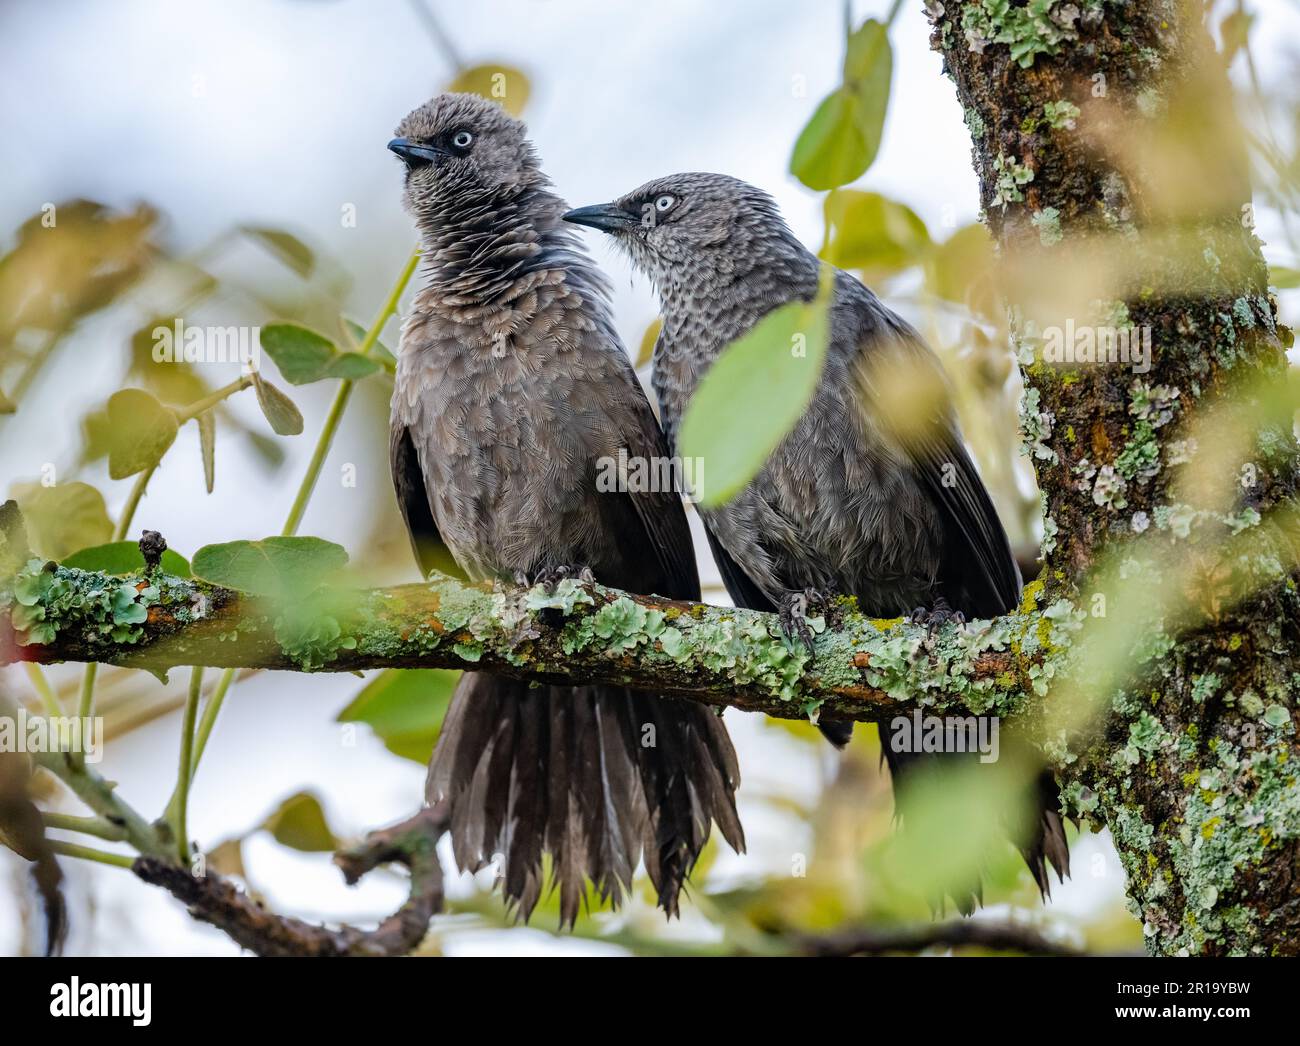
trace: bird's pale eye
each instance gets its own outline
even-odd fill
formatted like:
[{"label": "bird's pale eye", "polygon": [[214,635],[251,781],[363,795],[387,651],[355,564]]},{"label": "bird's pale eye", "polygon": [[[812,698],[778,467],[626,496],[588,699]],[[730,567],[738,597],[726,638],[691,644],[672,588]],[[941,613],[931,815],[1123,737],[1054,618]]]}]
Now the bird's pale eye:
[{"label": "bird's pale eye", "polygon": [[454,135],[452,139],[452,144],[459,149],[466,149],[472,144],[474,137],[469,131],[461,130]]},{"label": "bird's pale eye", "polygon": [[670,194],[664,194],[657,197],[655,204],[656,210],[661,213],[665,212],[672,208],[676,201],[675,197]]}]

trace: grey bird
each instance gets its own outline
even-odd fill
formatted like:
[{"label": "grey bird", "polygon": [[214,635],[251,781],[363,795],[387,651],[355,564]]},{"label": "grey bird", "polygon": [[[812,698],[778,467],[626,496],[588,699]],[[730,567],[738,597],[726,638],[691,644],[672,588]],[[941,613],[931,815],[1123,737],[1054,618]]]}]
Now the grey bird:
[{"label": "grey bird", "polygon": [[[402,327],[391,414],[391,465],[397,496],[422,570],[431,570],[443,545],[468,578],[550,583],[575,574],[630,591],[698,601],[701,591],[681,497],[673,491],[626,493],[598,490],[597,469],[623,451],[631,458],[666,459],[667,446],[612,323],[606,283],[585,252],[575,229],[560,220],[567,206],[552,190],[522,124],[494,102],[472,95],[442,94],[406,116],[389,146],[405,163],[404,203],[420,231],[426,281]],[[496,860],[506,901],[526,920],[543,894],[543,854],[550,856],[563,925],[573,925],[590,881],[600,899],[617,906],[642,859],[665,912],[677,914],[680,893],[715,823],[735,850],[744,849],[733,797],[740,779],[736,759],[722,720],[701,705],[612,686],[559,687],[466,673],[456,690],[428,771],[427,800],[450,803],[453,850],[460,868],[476,870]]]},{"label": "grey bird", "polygon": [[[918,333],[851,274],[833,269],[827,353],[819,384],[805,413],[744,490],[723,506],[701,511],[713,553],[730,596],[741,607],[780,612],[786,631],[813,645],[805,620],[809,603],[846,593],[871,617],[909,615],[936,625],[950,617],[989,617],[1013,610],[1022,585],[1003,527],[960,436],[939,363]],[[719,174],[689,173],[654,180],[612,202],[570,211],[565,220],[608,232],[655,285],[664,321],[653,354],[653,381],[665,433],[673,446],[687,406],[703,375],[726,347],[783,303],[816,298],[823,263],[792,234],[769,195],[743,181]],[[1041,892],[1049,893],[1048,859],[1061,877],[1068,873],[1068,855],[1055,782],[1046,772],[1033,782],[1034,824],[1015,836]],[[939,757],[897,752],[882,744],[907,827],[906,778],[917,765]],[[849,741],[852,723],[820,722],[821,731],[839,747]],[[957,906],[968,913],[979,900],[979,885],[953,890]]]}]

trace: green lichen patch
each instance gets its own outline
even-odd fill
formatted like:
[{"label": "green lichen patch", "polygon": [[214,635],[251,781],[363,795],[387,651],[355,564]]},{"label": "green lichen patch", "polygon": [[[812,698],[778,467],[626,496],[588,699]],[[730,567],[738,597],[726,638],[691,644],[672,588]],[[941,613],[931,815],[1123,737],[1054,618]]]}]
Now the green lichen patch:
[{"label": "green lichen patch", "polygon": [[180,580],[159,576],[155,584],[139,576],[116,576],[79,570],[33,559],[8,581],[0,594],[0,611],[7,611],[21,643],[49,645],[59,636],[86,650],[101,649],[114,644],[136,644],[143,636],[149,605],[160,598],[160,586],[179,585],[183,590],[179,602],[183,617],[189,617],[193,586]]}]

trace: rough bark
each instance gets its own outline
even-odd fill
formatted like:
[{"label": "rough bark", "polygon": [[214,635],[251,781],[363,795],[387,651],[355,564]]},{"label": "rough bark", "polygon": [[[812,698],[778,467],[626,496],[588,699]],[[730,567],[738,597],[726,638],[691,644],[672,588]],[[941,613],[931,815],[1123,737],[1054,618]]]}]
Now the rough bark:
[{"label": "rough bark", "polygon": [[[933,39],[965,109],[987,223],[996,240],[1027,394],[1023,423],[1046,505],[1044,599],[1083,608],[1069,678],[1096,673],[1086,730],[1066,739],[1060,752],[1075,809],[1109,825],[1126,870],[1131,907],[1143,922],[1148,949],[1157,954],[1300,954],[1300,800],[1295,693],[1300,674],[1294,565],[1296,459],[1289,412],[1268,401],[1283,386],[1290,332],[1278,324],[1251,218],[1247,166],[1224,69],[1202,24],[1200,8],[1171,2],[1009,6],[992,0],[927,4],[934,26]],[[1152,330],[1153,358],[1149,374],[1118,364],[1045,362],[1047,327],[1106,323],[1098,314]],[[1109,289],[1090,316],[1064,302],[1091,279]],[[1117,585],[1108,603],[1091,603],[1104,575]],[[1123,634],[1104,626],[1117,613],[1127,622]]]},{"label": "rough bark", "polygon": [[[1007,715],[1023,706],[1024,694],[1051,672],[1046,652],[1053,631],[1027,602],[1024,612],[931,633],[904,620],[868,620],[843,603],[832,609],[832,622],[816,636],[816,658],[782,636],[776,615],[637,595],[566,579],[550,590],[469,585],[439,574],[427,583],[349,592],[322,592],[285,606],[198,581],[159,574],[113,576],[39,563],[19,578],[25,623],[36,616],[48,642],[31,644],[31,632],[14,631],[12,596],[0,593],[0,662],[92,661],[162,673],[178,665],[338,672],[382,668],[446,668],[476,670],[559,683],[611,682],[789,719],[821,715],[877,722],[923,705],[932,710]],[[39,583],[23,584],[40,571]]]}]

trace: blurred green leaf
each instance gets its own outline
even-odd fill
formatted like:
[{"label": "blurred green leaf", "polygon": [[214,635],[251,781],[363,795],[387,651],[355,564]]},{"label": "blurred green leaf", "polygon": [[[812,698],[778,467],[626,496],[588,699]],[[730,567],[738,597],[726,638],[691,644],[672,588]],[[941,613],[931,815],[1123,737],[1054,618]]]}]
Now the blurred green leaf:
[{"label": "blurred green leaf", "polygon": [[211,583],[261,596],[283,596],[310,591],[346,564],[349,555],[341,546],[320,538],[276,536],[257,541],[244,540],[201,547],[193,556],[191,567],[194,576]]},{"label": "blurred green leaf", "polygon": [[158,342],[153,333],[159,328],[175,330],[177,320],[176,316],[158,315],[131,334],[131,364],[128,372],[131,379],[139,382],[164,402],[181,404],[194,402],[209,394],[213,390],[199,375],[194,365],[184,361],[183,346],[173,345],[177,356],[170,362],[159,362],[154,360],[154,348]]},{"label": "blurred green leaf", "polygon": [[92,486],[78,481],[48,487],[35,483],[14,485],[12,493],[24,517],[32,550],[42,558],[61,561],[80,549],[104,543],[112,536],[113,528],[102,494]]},{"label": "blurred green leaf", "polygon": [[1269,265],[1269,284],[1280,290],[1300,287],[1300,269],[1277,265]]},{"label": "blurred green leaf", "polygon": [[206,492],[212,494],[214,487],[215,449],[215,436],[216,418],[213,410],[206,410],[195,419],[198,429]]},{"label": "blurred green leaf", "polygon": [[304,425],[302,416],[295,404],[282,392],[255,372],[253,376],[256,396],[263,413],[274,432],[283,436],[300,434],[303,430]]},{"label": "blurred green leaf", "polygon": [[816,390],[825,355],[831,270],[825,269],[822,276],[823,285],[813,302],[793,301],[771,312],[748,332],[727,347],[706,373],[690,402],[681,427],[680,452],[683,457],[703,463],[695,470],[695,495],[705,507],[723,504],[745,487],[800,418]]},{"label": "blurred green leaf", "polygon": [[508,112],[517,117],[523,112],[531,93],[530,83],[524,72],[512,67],[495,64],[482,64],[461,71],[448,86],[447,91],[477,94],[501,104]]},{"label": "blurred green leaf", "polygon": [[856,180],[871,166],[879,150],[888,105],[892,72],[892,54],[886,26],[870,18],[847,40],[843,84],[824,99],[797,139],[790,162],[790,171],[808,187],[819,191],[831,189]]},{"label": "blurred green leaf", "polygon": [[987,283],[994,262],[993,241],[986,228],[982,224],[974,223],[958,229],[944,242],[936,246],[926,259],[925,270],[927,287],[935,296],[963,305],[969,301],[972,290],[978,285]]},{"label": "blurred green leaf", "polygon": [[149,393],[141,389],[129,388],[114,393],[107,404],[109,476],[114,479],[121,479],[155,466],[174,442],[178,427],[176,415]]},{"label": "blurred green leaf", "polygon": [[461,673],[447,670],[385,670],[377,675],[337,717],[339,722],[359,722],[368,724],[392,753],[423,765],[429,762],[454,690]]},{"label": "blurred green leaf", "polygon": [[284,230],[267,227],[245,225],[240,227],[241,232],[262,245],[283,263],[305,278],[310,276],[315,266],[315,258],[312,250],[298,238]]},{"label": "blurred green leaf", "polygon": [[873,192],[838,189],[828,195],[825,202],[825,218],[832,235],[824,256],[826,260],[842,268],[895,271],[919,262],[929,252],[931,241],[925,223],[911,208]]},{"label": "blurred green leaf", "polygon": [[338,848],[338,841],[330,828],[319,800],[312,793],[300,792],[284,800],[276,810],[266,818],[261,827],[270,832],[277,841],[290,848],[305,852],[329,852]]},{"label": "blurred green leaf", "polygon": [[16,501],[11,499],[0,503],[0,578],[10,577],[25,565],[32,555],[24,518]]},{"label": "blurred green leaf", "polygon": [[[110,574],[125,574],[143,571],[146,566],[137,542],[125,540],[84,548],[61,561],[63,566],[90,571],[100,571]],[[169,548],[163,552],[160,563],[164,572],[179,577],[191,577],[191,566],[184,557]]]},{"label": "blurred green leaf", "polygon": [[[869,859],[879,862],[877,870],[888,891],[911,892],[935,902],[946,894],[955,898],[969,892],[992,869],[1004,866],[1014,853],[1006,840],[1020,836],[1034,812],[1027,802],[1037,770],[1005,756],[997,762],[985,764],[972,759],[937,758],[911,768],[905,780],[895,788],[902,825]],[[882,743],[889,743],[888,727],[881,725]]]},{"label": "blurred green leaf", "polygon": [[207,871],[221,875],[248,878],[243,859],[243,839],[233,838],[224,841],[207,853]]}]

